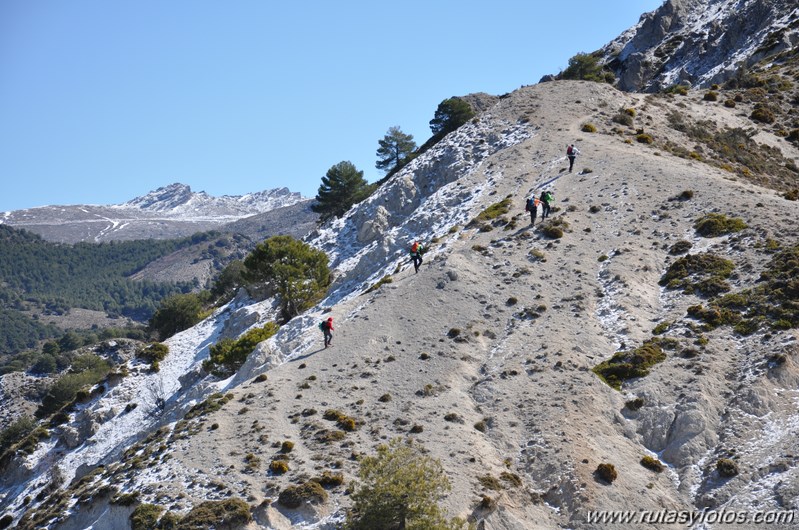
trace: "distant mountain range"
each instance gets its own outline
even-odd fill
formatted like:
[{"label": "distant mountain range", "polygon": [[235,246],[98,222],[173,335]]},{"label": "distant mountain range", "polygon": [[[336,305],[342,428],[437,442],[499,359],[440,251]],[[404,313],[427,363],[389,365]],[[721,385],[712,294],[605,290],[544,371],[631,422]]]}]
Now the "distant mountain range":
[{"label": "distant mountain range", "polygon": [[[270,215],[270,219],[281,218],[287,221],[292,235],[301,236],[312,228],[316,217],[310,210],[310,200],[284,187],[236,196],[213,197],[203,191],[195,192],[185,184],[173,183],[121,204],[113,205],[71,205],[49,206],[0,213],[0,223],[34,232],[49,241],[66,243],[145,239],[169,239],[209,230],[225,230],[225,225],[258,215],[282,210],[283,215]],[[248,227],[263,225],[255,218]]]}]

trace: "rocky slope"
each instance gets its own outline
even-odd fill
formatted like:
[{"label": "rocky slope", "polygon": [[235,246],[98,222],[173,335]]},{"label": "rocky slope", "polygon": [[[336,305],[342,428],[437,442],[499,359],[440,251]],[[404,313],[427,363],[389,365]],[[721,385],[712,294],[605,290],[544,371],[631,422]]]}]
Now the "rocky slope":
[{"label": "rocky slope", "polygon": [[666,0],[660,8],[642,16],[638,24],[601,49],[605,59],[619,79],[618,88],[628,91],[658,91],[678,83],[687,83],[701,87],[722,83],[734,77],[743,69],[754,65],[765,58],[776,60],[794,53],[799,42],[799,8],[794,0]]},{"label": "rocky slope", "polygon": [[[748,115],[690,91],[686,96],[630,94],[596,83],[557,81],[516,90],[419,157],[341,219],[309,236],[307,242],[328,252],[336,279],[327,299],[259,345],[236,375],[221,382],[199,370],[211,344],[274,319],[274,301],[251,301],[245,293],[194,328],[166,340],[170,351],[157,374],[131,364],[129,376],[107,384],[43,439],[35,452],[3,462],[0,507],[20,528],[125,528],[135,502],[149,502],[181,515],[204,501],[239,497],[252,508],[252,528],[333,528],[350,502],[346,490],[358,471],[357,454],[372,454],[376,445],[397,436],[414,438],[441,462],[454,488],[444,502],[451,514],[468,517],[485,529],[592,528],[591,510],[783,510],[798,511],[799,459],[794,449],[799,421],[799,349],[796,312],[777,318],[768,304],[769,295],[789,310],[798,304],[793,256],[799,252],[799,203],[786,192],[794,183],[778,183],[739,161],[725,162],[722,144],[701,143],[690,134],[698,121],[718,132],[755,127]],[[331,487],[328,501],[290,509],[276,501],[280,491],[326,471],[343,473],[344,485]],[[591,370],[622,350],[656,358],[647,375],[624,381],[617,391]],[[762,137],[737,138],[740,151],[772,153],[789,179],[799,159],[797,146],[763,128]],[[715,264],[710,255],[732,261],[733,272],[724,278],[710,266],[695,265],[688,278],[660,286],[662,276],[684,257]],[[555,194],[555,209],[549,221],[532,226],[523,209],[526,197],[547,188]],[[734,321],[736,306],[714,325],[712,303],[725,288],[751,302],[753,313]],[[695,224],[709,212],[744,221],[741,231],[702,235]],[[406,248],[414,238],[430,242],[431,248],[418,275],[408,266]],[[323,315],[335,318],[334,347],[323,350],[316,324]],[[284,440],[294,442],[284,475],[268,471]],[[339,430],[328,409],[356,419],[354,431]],[[567,141],[582,151],[571,174],[563,153]],[[597,476],[598,464],[613,464],[619,476],[610,483]],[[645,455],[662,462],[660,473],[640,464]],[[646,528],[686,528],[686,524],[661,522]],[[694,528],[725,528],[708,520]],[[689,121],[676,125],[674,111]],[[793,529],[795,522],[770,526]],[[632,119],[621,125],[620,112]]]},{"label": "rocky slope", "polygon": [[[100,241],[143,239],[164,239],[181,237],[204,231],[224,229],[225,225],[242,219],[299,203],[307,203],[308,199],[285,188],[269,190],[238,196],[213,197],[203,192],[193,192],[189,186],[175,183],[118,205],[102,206],[90,205],[50,206],[0,213],[0,222],[31,231],[50,241],[72,243],[83,241]],[[311,222],[316,219],[313,213],[309,213],[300,224]]]}]

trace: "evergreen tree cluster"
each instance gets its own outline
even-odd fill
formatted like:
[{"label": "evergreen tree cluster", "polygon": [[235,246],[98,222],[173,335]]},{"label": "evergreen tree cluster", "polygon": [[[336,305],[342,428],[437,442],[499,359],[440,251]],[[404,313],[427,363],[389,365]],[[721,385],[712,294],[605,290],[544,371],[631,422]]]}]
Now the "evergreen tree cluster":
[{"label": "evergreen tree cluster", "polygon": [[40,236],[0,224],[0,252],[3,256],[0,266],[0,296],[11,308],[24,309],[26,303],[32,303],[49,313],[61,314],[74,307],[103,311],[111,315],[123,315],[145,320],[155,309],[162,298],[178,292],[188,292],[192,287],[191,283],[171,284],[129,280],[128,277],[153,261],[179,249],[208,240],[217,235],[211,232],[175,240],[146,240],[100,243],[57,244],[43,240]]}]

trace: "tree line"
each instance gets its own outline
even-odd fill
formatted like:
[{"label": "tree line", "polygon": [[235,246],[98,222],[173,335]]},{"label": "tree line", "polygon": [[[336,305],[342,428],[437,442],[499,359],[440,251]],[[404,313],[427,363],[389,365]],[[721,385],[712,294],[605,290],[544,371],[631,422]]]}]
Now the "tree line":
[{"label": "tree line", "polygon": [[364,177],[364,173],[349,161],[342,161],[332,166],[321,180],[312,210],[320,215],[319,220],[320,224],[342,216],[354,205],[369,197],[379,185],[448,134],[467,122],[475,116],[474,111],[468,103],[462,99],[455,97],[444,100],[440,103],[430,124],[433,135],[421,148],[417,146],[412,136],[403,132],[399,126],[392,126],[378,143],[376,168],[387,173],[383,179],[370,185]]},{"label": "tree line", "polygon": [[147,240],[99,243],[60,244],[46,241],[37,234],[0,224],[0,301],[0,358],[35,346],[39,341],[60,336],[64,331],[51,324],[46,324],[37,319],[37,314],[64,314],[72,308],[82,308],[104,312],[111,316],[123,315],[144,322],[154,313],[163,298],[197,288],[192,282],[168,283],[129,280],[129,276],[153,261],[182,248],[214,240],[222,234],[215,232],[199,233],[189,237],[172,240]]}]

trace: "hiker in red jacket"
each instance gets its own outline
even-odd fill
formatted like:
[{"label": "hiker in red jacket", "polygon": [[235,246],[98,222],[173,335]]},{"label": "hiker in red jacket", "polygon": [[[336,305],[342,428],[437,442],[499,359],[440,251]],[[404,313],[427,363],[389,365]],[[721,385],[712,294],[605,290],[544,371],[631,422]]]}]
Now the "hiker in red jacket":
[{"label": "hiker in red jacket", "polygon": [[323,332],[324,338],[324,344],[326,349],[332,342],[332,331],[334,330],[333,325],[333,318],[329,317],[326,321],[321,322],[320,326]]}]

